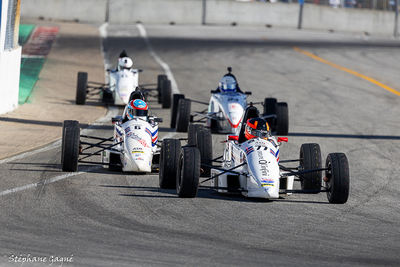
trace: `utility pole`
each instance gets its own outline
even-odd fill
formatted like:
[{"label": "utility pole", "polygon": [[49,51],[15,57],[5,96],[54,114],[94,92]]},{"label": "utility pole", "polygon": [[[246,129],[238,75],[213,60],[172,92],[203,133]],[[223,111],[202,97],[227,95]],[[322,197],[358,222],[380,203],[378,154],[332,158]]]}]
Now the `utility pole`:
[{"label": "utility pole", "polygon": [[298,28],[299,29],[301,29],[302,19],[303,8],[305,0],[298,0],[300,9],[299,10]]},{"label": "utility pole", "polygon": [[398,15],[399,11],[398,10],[399,4],[399,0],[395,0],[395,19],[394,34],[395,37],[398,37]]},{"label": "utility pole", "polygon": [[206,23],[206,0],[203,0],[202,7],[202,25],[205,25]]}]

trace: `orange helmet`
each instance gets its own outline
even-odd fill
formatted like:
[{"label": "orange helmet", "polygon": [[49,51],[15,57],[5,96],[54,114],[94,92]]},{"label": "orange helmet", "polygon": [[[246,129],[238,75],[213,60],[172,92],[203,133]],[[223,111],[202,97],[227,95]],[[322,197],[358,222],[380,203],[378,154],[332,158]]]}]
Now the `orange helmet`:
[{"label": "orange helmet", "polygon": [[249,140],[258,137],[263,138],[267,138],[271,135],[270,130],[270,128],[268,124],[264,119],[260,118],[254,118],[247,120],[245,130],[245,138]]}]

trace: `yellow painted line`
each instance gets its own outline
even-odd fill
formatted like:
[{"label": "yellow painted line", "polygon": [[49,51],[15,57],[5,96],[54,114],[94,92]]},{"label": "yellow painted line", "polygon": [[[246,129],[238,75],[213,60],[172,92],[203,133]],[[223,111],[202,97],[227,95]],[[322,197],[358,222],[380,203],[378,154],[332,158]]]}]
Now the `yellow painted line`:
[{"label": "yellow painted line", "polygon": [[399,92],[394,89],[387,86],[376,80],[364,75],[338,65],[334,63],[330,62],[311,53],[301,49],[297,47],[293,47],[293,49],[301,53],[321,62],[325,64],[329,65],[333,67],[349,73],[366,80],[392,93],[398,95],[396,96],[400,96],[400,92]]}]

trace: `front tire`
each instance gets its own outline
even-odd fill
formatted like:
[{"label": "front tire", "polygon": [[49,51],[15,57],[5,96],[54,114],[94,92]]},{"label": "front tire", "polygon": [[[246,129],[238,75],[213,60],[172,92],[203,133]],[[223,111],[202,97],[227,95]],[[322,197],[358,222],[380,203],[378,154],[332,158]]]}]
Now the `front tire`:
[{"label": "front tire", "polygon": [[[302,144],[300,151],[300,165],[302,168],[302,170],[306,170],[319,169],[322,167],[320,146],[314,142],[309,144]],[[301,190],[321,190],[322,171],[317,171],[301,175],[307,179],[301,178]],[[319,192],[314,192],[317,193]]]},{"label": "front tire", "polygon": [[349,194],[350,182],[348,161],[346,155],[343,153],[332,153],[327,156],[326,163],[327,170],[324,176],[329,178],[329,182],[324,182],[328,190],[327,193],[328,202],[333,203],[342,204],[347,202]]},{"label": "front tire", "polygon": [[176,124],[176,128],[177,132],[187,132],[190,120],[191,102],[189,99],[180,99],[178,103],[178,108]]},{"label": "front tire", "polygon": [[64,151],[65,133],[65,128],[68,127],[78,127],[79,129],[79,122],[75,120],[65,120],[63,121],[62,136],[61,155],[61,164],[63,164],[64,156]]},{"label": "front tire", "polygon": [[175,128],[177,116],[178,110],[178,104],[180,99],[184,99],[185,98],[184,94],[174,94],[172,98],[171,116],[171,120],[170,125],[171,128]]},{"label": "front tire", "polygon": [[175,139],[164,139],[162,143],[160,154],[160,160],[159,167],[160,165],[159,176],[159,184],[160,188],[167,189],[172,189],[176,188],[176,179],[178,167],[180,153],[181,149],[181,145],[179,140]]},{"label": "front tire", "polygon": [[167,80],[167,76],[165,75],[158,75],[157,78],[157,83],[158,99],[158,103],[161,104],[162,102],[162,82],[163,80]]},{"label": "front tire", "polygon": [[[199,149],[201,157],[201,164],[212,165],[212,162],[208,161],[212,159],[212,137],[211,132],[202,125],[196,124],[190,124],[188,132],[188,146],[194,146]],[[211,167],[202,166],[203,171],[201,176],[210,176],[211,171]]]},{"label": "front tire", "polygon": [[176,183],[177,193],[179,197],[186,198],[193,198],[197,196],[199,182],[200,172],[201,159],[200,152],[197,148],[193,147],[184,147],[180,152],[179,162],[179,166],[176,178]]},{"label": "front tire", "polygon": [[287,103],[281,102],[283,103],[277,103],[276,114],[277,115],[276,122],[276,134],[279,135],[288,135],[289,123],[289,116],[288,107]]},{"label": "front tire", "polygon": [[86,99],[87,90],[87,86],[88,74],[85,72],[78,72],[77,84],[76,99],[76,104],[79,105],[85,105]]},{"label": "front tire", "polygon": [[171,81],[169,80],[163,80],[162,83],[162,108],[170,108],[171,106]]},{"label": "front tire", "polygon": [[76,172],[78,168],[79,147],[80,139],[80,128],[78,127],[66,127],[64,130],[62,144],[62,171],[69,172]]}]

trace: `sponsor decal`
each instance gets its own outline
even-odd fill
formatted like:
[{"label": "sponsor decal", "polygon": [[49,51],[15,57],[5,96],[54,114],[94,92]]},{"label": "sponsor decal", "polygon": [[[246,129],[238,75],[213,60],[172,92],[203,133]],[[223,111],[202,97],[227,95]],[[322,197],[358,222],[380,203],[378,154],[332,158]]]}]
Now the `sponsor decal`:
[{"label": "sponsor decal", "polygon": [[147,140],[141,139],[140,140],[136,140],[144,146],[142,147],[150,148],[146,141]]},{"label": "sponsor decal", "polygon": [[270,186],[274,187],[274,181],[273,179],[263,178],[261,181],[261,185],[262,187],[266,186]]},{"label": "sponsor decal", "polygon": [[130,131],[130,127],[126,127],[128,128],[125,128],[125,133],[131,132]]},{"label": "sponsor decal", "polygon": [[257,151],[258,157],[259,157],[259,161],[260,171],[263,176],[269,176],[269,173],[268,164],[267,160],[264,160],[262,151]]},{"label": "sponsor decal", "polygon": [[141,139],[138,135],[132,132],[129,132],[126,136],[129,138],[133,138],[131,139],[137,140]]},{"label": "sponsor decal", "polygon": [[252,147],[247,147],[246,150],[246,155],[248,155],[253,152],[254,152],[254,148]]},{"label": "sponsor decal", "polygon": [[140,151],[136,150],[131,152],[133,153],[131,154],[138,153],[144,153],[144,151]]},{"label": "sponsor decal", "polygon": [[121,131],[117,128],[116,127],[116,131],[117,135],[122,136],[123,135]]},{"label": "sponsor decal", "polygon": [[150,136],[151,138],[152,136],[152,134],[150,130],[146,127],[145,132],[146,130],[146,134],[147,132]]}]

